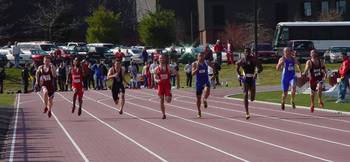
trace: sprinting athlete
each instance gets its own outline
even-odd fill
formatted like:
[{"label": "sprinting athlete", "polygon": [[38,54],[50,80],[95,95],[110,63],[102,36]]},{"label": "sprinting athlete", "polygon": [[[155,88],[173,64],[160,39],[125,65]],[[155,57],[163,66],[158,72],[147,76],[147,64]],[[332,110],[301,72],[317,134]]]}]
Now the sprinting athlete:
[{"label": "sprinting athlete", "polygon": [[281,83],[281,87],[283,92],[281,102],[281,109],[284,110],[285,110],[285,100],[288,94],[289,87],[291,87],[291,104],[294,110],[295,106],[294,100],[296,92],[295,72],[295,67],[297,67],[298,71],[301,72],[300,68],[300,64],[293,54],[290,48],[284,48],[283,50],[284,54],[279,60],[277,66],[276,65],[276,70],[280,70],[283,68]]},{"label": "sprinting athlete", "polygon": [[[255,100],[256,88],[256,83],[257,73],[261,73],[263,69],[263,68],[261,64],[251,53],[251,49],[249,48],[245,48],[244,53],[244,57],[240,59],[237,63],[237,67],[236,70],[239,76],[240,80],[243,84],[244,96],[244,103],[246,114],[247,121],[250,117],[250,115],[248,107],[248,91],[250,95],[250,100],[253,101]],[[240,70],[240,68],[242,68],[244,73],[242,74]],[[256,69],[258,69],[257,71],[256,73]]]},{"label": "sprinting athlete", "polygon": [[[163,116],[162,119],[166,119],[165,108],[164,101],[167,101],[165,102],[170,103],[172,99],[171,89],[171,85],[170,78],[171,74],[173,74],[178,78],[176,78],[178,81],[179,77],[179,76],[176,70],[175,69],[171,69],[167,61],[168,57],[164,55],[160,55],[159,60],[160,65],[158,65],[158,66],[155,70],[154,80],[158,83],[158,94],[160,98],[160,106],[162,113]],[[179,88],[179,84],[178,83],[177,88]]]},{"label": "sprinting athlete", "polygon": [[198,111],[198,113],[197,117],[200,118],[202,117],[201,112],[201,108],[202,96],[204,90],[203,104],[205,109],[206,107],[207,109],[208,105],[207,100],[210,94],[210,83],[208,73],[208,66],[212,66],[210,63],[205,60],[205,54],[203,53],[199,53],[197,56],[197,61],[192,64],[192,75],[195,76],[196,76],[196,103]]},{"label": "sprinting athlete", "polygon": [[324,106],[322,99],[322,90],[323,82],[326,77],[327,71],[326,73],[326,68],[324,63],[318,56],[317,52],[314,50],[313,49],[310,53],[311,59],[306,62],[306,64],[305,69],[303,74],[304,76],[308,75],[309,77],[309,82],[311,90],[310,97],[310,111],[313,112],[314,112],[314,100],[315,94],[317,91],[318,97],[318,101],[320,109],[321,108],[325,107]]},{"label": "sprinting athlete", "polygon": [[118,105],[119,101],[119,93],[121,93],[121,99],[122,97],[121,103],[121,107],[119,113],[119,114],[123,114],[123,110],[125,102],[125,88],[123,82],[127,84],[127,82],[125,79],[124,74],[125,72],[122,66],[121,61],[120,59],[116,59],[113,66],[109,69],[107,79],[111,79],[112,81],[112,86],[111,90],[113,98],[115,105]]},{"label": "sprinting athlete", "polygon": [[78,115],[80,116],[82,112],[82,107],[83,99],[82,101],[84,91],[83,88],[83,73],[84,73],[81,67],[80,61],[79,62],[78,58],[74,59],[71,73],[72,75],[72,89],[74,94],[73,95],[73,100],[72,113],[74,113],[76,105],[75,107],[75,105],[77,97],[78,97],[79,105]]},{"label": "sprinting athlete", "polygon": [[51,60],[49,56],[45,56],[43,60],[44,64],[40,66],[39,67],[36,73],[36,78],[40,78],[36,80],[35,87],[38,87],[39,83],[39,79],[41,83],[40,85],[43,87],[41,87],[43,95],[45,107],[44,108],[44,113],[47,113],[48,111],[48,117],[50,118],[52,114],[53,101],[55,90],[54,82],[54,78],[56,78],[56,71],[55,67],[51,62]]}]

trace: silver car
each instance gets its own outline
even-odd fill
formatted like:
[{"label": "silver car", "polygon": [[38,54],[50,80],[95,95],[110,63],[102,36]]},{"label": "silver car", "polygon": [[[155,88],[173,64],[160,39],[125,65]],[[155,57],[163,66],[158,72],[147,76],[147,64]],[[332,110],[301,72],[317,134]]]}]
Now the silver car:
[{"label": "silver car", "polygon": [[344,52],[346,52],[349,57],[350,55],[350,47],[341,47],[335,46],[333,47],[332,47],[324,53],[324,56],[327,62],[328,61],[332,63],[341,62],[342,62],[342,57],[341,53]]}]

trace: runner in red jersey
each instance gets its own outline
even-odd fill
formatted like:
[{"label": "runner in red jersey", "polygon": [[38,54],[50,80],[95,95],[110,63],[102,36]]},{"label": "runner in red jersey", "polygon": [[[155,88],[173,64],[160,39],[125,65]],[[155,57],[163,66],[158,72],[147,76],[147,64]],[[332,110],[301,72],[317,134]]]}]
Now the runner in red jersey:
[{"label": "runner in red jersey", "polygon": [[40,85],[42,86],[41,90],[42,89],[45,107],[44,108],[44,113],[48,112],[48,117],[51,117],[51,112],[53,104],[53,101],[55,89],[54,82],[54,78],[56,78],[56,70],[55,66],[51,63],[51,60],[49,56],[45,56],[43,61],[44,63],[43,65],[39,66],[39,67],[36,73],[36,78],[40,78],[36,80],[35,87],[38,87],[39,83],[39,79],[40,81]]},{"label": "runner in red jersey", "polygon": [[72,72],[72,89],[74,94],[73,95],[73,100],[72,113],[74,113],[76,105],[75,107],[75,105],[77,97],[78,97],[79,105],[78,115],[80,116],[82,112],[82,107],[83,99],[82,101],[84,91],[83,90],[83,70],[81,67],[80,61],[79,61],[77,57],[73,62]]},{"label": "runner in red jersey", "polygon": [[305,75],[309,74],[309,81],[311,90],[310,97],[310,111],[313,112],[314,112],[314,98],[316,91],[318,95],[319,107],[322,108],[323,108],[324,105],[322,99],[322,90],[323,82],[326,77],[326,70],[324,62],[319,58],[317,52],[314,50],[313,49],[310,53],[311,59],[307,61],[303,75]]},{"label": "runner in red jersey", "polygon": [[[168,103],[170,103],[172,98],[171,89],[170,77],[171,73],[176,74],[177,78],[178,77],[177,72],[175,69],[170,69],[170,67],[167,62],[167,57],[164,55],[160,55],[159,60],[160,64],[155,70],[155,81],[158,82],[158,94],[160,98],[160,105],[163,116],[162,119],[166,119],[165,110],[164,100]],[[179,88],[179,85],[177,85],[177,88]]]}]

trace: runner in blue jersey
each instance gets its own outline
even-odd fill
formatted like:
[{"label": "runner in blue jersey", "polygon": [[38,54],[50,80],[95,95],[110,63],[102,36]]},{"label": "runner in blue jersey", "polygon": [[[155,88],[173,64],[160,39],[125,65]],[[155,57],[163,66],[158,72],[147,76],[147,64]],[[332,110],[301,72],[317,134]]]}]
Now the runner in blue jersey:
[{"label": "runner in blue jersey", "polygon": [[300,67],[300,65],[298,61],[293,55],[292,50],[291,52],[290,48],[284,48],[283,53],[284,51],[284,53],[283,57],[280,58],[278,63],[276,67],[277,70],[281,70],[283,69],[281,82],[281,86],[283,93],[282,95],[281,108],[283,111],[285,108],[285,100],[288,94],[289,87],[291,87],[291,104],[294,109],[295,107],[294,99],[295,97],[296,89],[295,71],[295,67],[298,69],[299,73],[301,72]]},{"label": "runner in blue jersey", "polygon": [[204,95],[203,102],[204,108],[207,108],[208,104],[207,105],[207,100],[210,94],[210,85],[208,73],[208,66],[211,66],[211,64],[206,61],[205,62],[204,53],[199,53],[197,57],[197,61],[192,64],[192,75],[196,75],[196,92],[197,100],[198,118],[201,118],[201,103],[203,91],[204,91]]}]

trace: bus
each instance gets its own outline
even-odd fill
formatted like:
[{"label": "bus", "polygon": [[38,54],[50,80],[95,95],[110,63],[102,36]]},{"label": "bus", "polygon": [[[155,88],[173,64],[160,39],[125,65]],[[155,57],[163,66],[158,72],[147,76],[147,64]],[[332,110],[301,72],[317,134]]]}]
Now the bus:
[{"label": "bus", "polygon": [[296,40],[309,40],[313,42],[315,48],[321,52],[323,52],[328,49],[332,46],[350,46],[350,21],[338,22],[282,22],[278,23],[276,27],[275,34],[273,42],[273,46],[275,50],[280,51],[283,47],[287,47],[289,41]]}]

